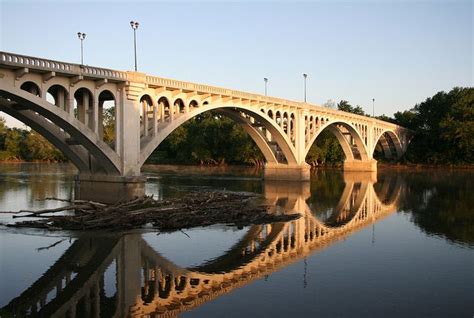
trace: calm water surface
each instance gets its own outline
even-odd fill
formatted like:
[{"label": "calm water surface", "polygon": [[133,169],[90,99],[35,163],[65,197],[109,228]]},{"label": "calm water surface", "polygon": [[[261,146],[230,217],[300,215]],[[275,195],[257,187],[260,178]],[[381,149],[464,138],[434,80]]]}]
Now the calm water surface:
[{"label": "calm water surface", "polygon": [[[147,193],[163,198],[185,195],[187,191],[219,190],[257,192],[278,213],[299,213],[303,216],[296,221],[240,228],[224,225],[167,233],[148,231],[133,231],[122,233],[49,232],[0,226],[0,317],[23,316],[130,317],[314,317],[474,317],[474,195],[474,175],[469,172],[430,171],[416,172],[381,171],[377,174],[343,174],[338,171],[321,171],[314,174],[310,183],[273,183],[261,181],[254,169],[170,167],[147,167]],[[40,200],[46,197],[70,198],[74,195],[73,178],[76,170],[66,165],[22,164],[1,164],[0,169],[0,211],[57,207],[63,203]],[[0,214],[1,224],[14,223],[10,214]]]}]

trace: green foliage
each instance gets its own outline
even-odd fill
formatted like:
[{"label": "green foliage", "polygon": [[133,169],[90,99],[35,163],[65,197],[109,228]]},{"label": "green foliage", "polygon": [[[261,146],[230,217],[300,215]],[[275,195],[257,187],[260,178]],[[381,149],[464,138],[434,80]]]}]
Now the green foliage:
[{"label": "green foliage", "polygon": [[474,160],[474,88],[454,88],[448,93],[444,92],[440,92],[408,111],[398,112],[394,115],[396,123],[413,130],[415,134],[407,150],[405,157],[407,161],[419,163],[440,164],[472,164]]},{"label": "green foliage", "polygon": [[361,115],[366,115],[361,106],[356,106],[354,107],[350,105],[348,101],[344,100],[341,100],[337,105],[338,110],[339,110],[356,114]]},{"label": "green foliage", "polygon": [[243,129],[228,118],[212,112],[208,112],[198,116],[179,127],[169,136],[168,136],[148,160],[149,163],[173,163],[196,164],[211,164],[216,165],[228,163],[233,164],[259,164],[263,162],[263,156],[258,148],[253,141]]},{"label": "green foliage", "polygon": [[345,156],[337,138],[330,132],[324,129],[320,134],[310,149],[306,157],[306,162],[313,166],[329,164],[333,165],[343,163]]},{"label": "green foliage", "polygon": [[106,142],[109,146],[113,147],[115,142],[115,107],[111,107],[104,110],[103,125],[103,134],[104,142]]},{"label": "green foliage", "polygon": [[0,160],[18,160],[35,161],[33,160],[42,161],[65,161],[66,159],[62,153],[53,146],[45,139],[40,135],[35,132],[17,128],[7,128],[4,118],[0,118]]},{"label": "green foliage", "polygon": [[32,131],[26,134],[20,143],[21,147],[20,154],[22,159],[29,161],[65,161],[66,159],[62,153],[56,148],[52,145],[43,137],[37,133]]}]

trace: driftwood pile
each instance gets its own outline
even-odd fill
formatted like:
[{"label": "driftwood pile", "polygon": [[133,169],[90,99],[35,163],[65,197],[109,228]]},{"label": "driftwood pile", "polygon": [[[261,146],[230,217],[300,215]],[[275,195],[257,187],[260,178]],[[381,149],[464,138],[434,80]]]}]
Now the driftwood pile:
[{"label": "driftwood pile", "polygon": [[[11,224],[7,226],[18,227],[42,228],[53,230],[120,230],[138,228],[150,226],[161,231],[169,231],[200,226],[205,226],[215,224],[230,224],[239,226],[288,221],[297,218],[301,215],[287,215],[270,213],[268,206],[255,204],[255,194],[247,193],[223,192],[190,192],[184,197],[165,200],[156,200],[151,196],[145,196],[126,202],[121,202],[109,205],[95,202],[80,200],[65,200],[53,198],[46,199],[69,202],[70,204],[61,208],[38,210],[40,211],[23,210],[16,212],[1,212],[5,213],[15,213],[14,218],[27,217],[36,219]],[[61,215],[54,215],[61,211]],[[73,213],[62,213],[69,211]]]}]

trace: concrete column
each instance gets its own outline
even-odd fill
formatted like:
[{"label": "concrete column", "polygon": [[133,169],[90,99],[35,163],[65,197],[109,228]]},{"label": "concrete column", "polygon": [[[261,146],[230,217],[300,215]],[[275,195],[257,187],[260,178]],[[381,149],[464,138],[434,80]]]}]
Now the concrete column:
[{"label": "concrete column", "polygon": [[164,104],[165,103],[161,102],[159,104],[159,117],[160,123],[161,123],[165,121],[164,119],[165,113],[164,108]]},{"label": "concrete column", "polygon": [[86,126],[90,127],[89,124],[89,110],[91,105],[89,103],[89,97],[90,99],[89,92],[85,90],[82,96],[82,116],[83,122]]},{"label": "concrete column", "polygon": [[175,104],[173,103],[174,104],[170,104],[169,107],[169,115],[170,121],[171,123],[174,119],[175,108]]},{"label": "concrete column", "polygon": [[344,161],[344,165],[343,167],[344,171],[366,171],[368,172],[373,171],[377,171],[377,161],[373,159],[368,159],[370,160],[346,160]]},{"label": "concrete column", "polygon": [[267,180],[295,181],[310,181],[310,166],[305,163],[299,165],[277,164],[272,164],[266,163],[264,170],[264,179]]},{"label": "concrete column", "polygon": [[90,120],[92,131],[93,129],[94,133],[99,134],[99,110],[101,107],[103,103],[104,102],[99,102],[98,96],[96,96],[94,100],[94,102],[92,106],[92,112],[90,112],[92,116],[91,120]]},{"label": "concrete column", "polygon": [[66,111],[68,112],[71,117],[75,117],[74,114],[74,109],[75,99],[73,94],[70,94],[68,98],[68,101],[66,107],[67,107]]},{"label": "concrete column", "polygon": [[127,176],[139,176],[140,174],[139,160],[140,150],[140,101],[129,100],[126,96],[122,96],[122,101],[118,107],[120,110],[120,130],[116,138],[121,140],[120,151],[119,153],[122,160],[122,175]]},{"label": "concrete column", "polygon": [[304,114],[300,111],[298,111],[295,115],[294,125],[295,135],[295,142],[296,154],[297,162],[300,164],[305,164],[305,152],[306,148],[305,139],[305,125]]},{"label": "concrete column", "polygon": [[66,102],[65,98],[65,94],[63,90],[64,89],[58,89],[57,95],[56,98],[56,104],[60,109],[65,110],[66,110],[65,107]]},{"label": "concrete column", "polygon": [[144,129],[144,136],[148,136],[148,105],[146,101],[144,99],[142,102],[142,121]]},{"label": "concrete column", "polygon": [[104,101],[99,101],[98,104],[98,109],[97,124],[95,128],[97,129],[97,132],[96,132],[99,136],[99,137],[102,141],[104,137],[104,128],[103,124],[104,118],[104,109],[103,104],[104,106]]},{"label": "concrete column", "polygon": [[129,308],[134,305],[141,294],[141,267],[140,242],[140,235],[130,235],[123,238],[123,243],[120,254],[119,259],[120,264],[117,263],[117,280],[119,283],[117,284],[118,292],[120,299],[119,301],[121,309],[118,316],[128,316]]},{"label": "concrete column", "polygon": [[158,131],[158,110],[156,105],[154,105],[153,108],[153,136],[156,136]]}]

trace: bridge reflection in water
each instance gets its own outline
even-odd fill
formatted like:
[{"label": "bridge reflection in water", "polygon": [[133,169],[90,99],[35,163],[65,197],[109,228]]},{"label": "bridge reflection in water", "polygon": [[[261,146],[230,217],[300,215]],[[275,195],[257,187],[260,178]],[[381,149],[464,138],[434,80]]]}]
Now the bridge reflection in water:
[{"label": "bridge reflection in water", "polygon": [[[120,317],[135,316],[172,317],[181,312],[191,309],[240,287],[255,281],[334,243],[371,224],[395,211],[403,193],[403,181],[398,177],[381,178],[376,182],[376,174],[346,173],[344,177],[345,186],[338,203],[331,211],[312,211],[308,202],[311,195],[309,183],[277,183],[265,182],[264,191],[267,202],[288,213],[300,213],[304,216],[292,222],[250,226],[245,235],[223,255],[196,267],[182,268],[167,259],[149,245],[140,234],[80,238],[30,287],[0,310],[1,316],[84,317]],[[106,291],[105,277],[112,278],[115,291]]]}]

